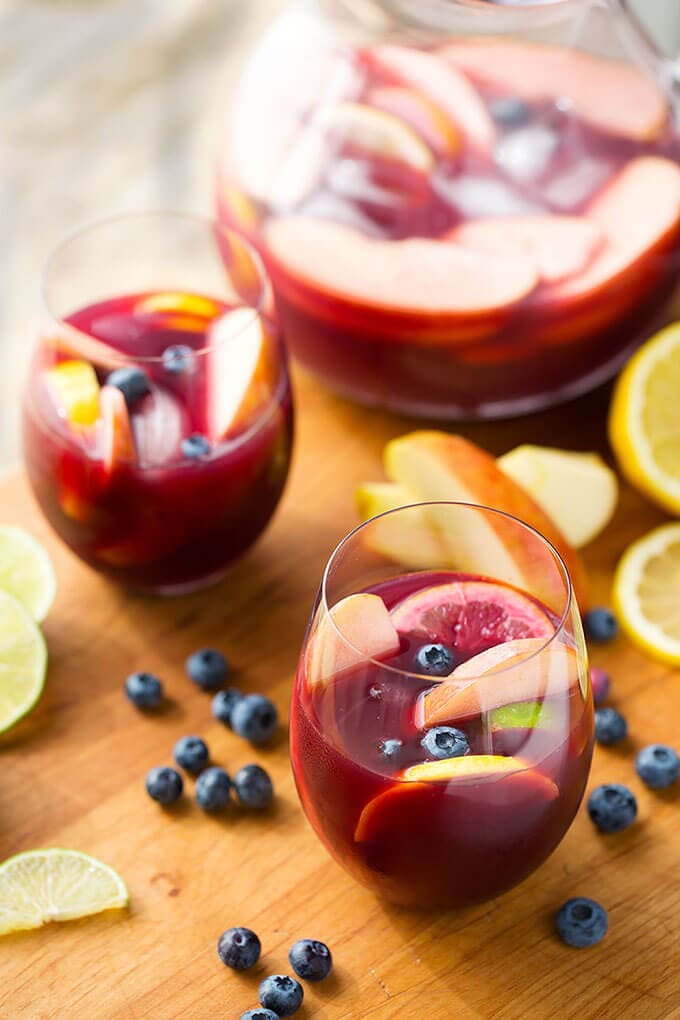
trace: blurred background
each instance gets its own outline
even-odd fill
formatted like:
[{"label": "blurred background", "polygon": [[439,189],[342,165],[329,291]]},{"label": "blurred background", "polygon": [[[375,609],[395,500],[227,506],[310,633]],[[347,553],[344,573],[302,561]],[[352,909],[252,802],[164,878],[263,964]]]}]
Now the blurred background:
[{"label": "blurred background", "polygon": [[[231,90],[256,37],[284,5],[282,0],[0,0],[0,211],[2,231],[0,250],[0,474],[19,464],[18,399],[31,351],[31,327],[39,308],[41,266],[55,245],[66,235],[93,219],[138,208],[171,208],[211,212],[214,151]],[[670,53],[680,52],[680,0],[631,0],[659,43]]]}]

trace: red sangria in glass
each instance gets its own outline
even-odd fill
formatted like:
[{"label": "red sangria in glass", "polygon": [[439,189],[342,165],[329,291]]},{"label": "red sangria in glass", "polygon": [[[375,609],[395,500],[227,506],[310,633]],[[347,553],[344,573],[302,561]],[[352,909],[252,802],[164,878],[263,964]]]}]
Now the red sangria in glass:
[{"label": "red sangria in glass", "polygon": [[[312,826],[336,860],[357,879],[389,900],[415,907],[458,906],[495,897],[531,874],[560,842],[576,813],[588,778],[593,742],[593,712],[582,626],[566,569],[555,549],[537,532],[509,515],[472,505],[437,503],[400,508],[362,524],[339,545],[329,561],[301,655],[292,701],[291,756],[299,795]],[[451,567],[413,570],[409,557],[387,559],[381,550],[405,547],[426,528],[443,541]]]},{"label": "red sangria in glass", "polygon": [[102,222],[67,240],[49,260],[44,286],[45,308],[24,399],[23,425],[25,462],[34,494],[51,525],[78,556],[113,579],[140,590],[166,594],[188,592],[214,581],[258,538],[277,506],[288,472],[292,438],[292,408],[285,353],[266,275],[259,258],[239,235],[200,218],[169,214],[143,214]]}]

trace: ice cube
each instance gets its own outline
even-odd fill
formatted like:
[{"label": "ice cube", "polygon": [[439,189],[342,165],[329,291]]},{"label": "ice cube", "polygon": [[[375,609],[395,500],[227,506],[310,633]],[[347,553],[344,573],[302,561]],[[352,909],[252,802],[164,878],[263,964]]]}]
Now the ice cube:
[{"label": "ice cube", "polygon": [[130,418],[140,467],[148,468],[165,464],[179,456],[182,438],[188,434],[188,416],[185,409],[178,399],[165,389],[154,385],[151,394],[138,404]]},{"label": "ice cube", "polygon": [[498,143],[495,150],[495,158],[498,165],[508,176],[522,184],[534,182],[541,178],[547,171],[559,145],[559,135],[545,124],[535,123],[506,134]]},{"label": "ice cube", "polygon": [[543,213],[544,209],[518,193],[507,183],[497,178],[466,175],[448,177],[441,175],[434,178],[433,184],[438,196],[455,208],[464,218],[474,218],[530,215]]},{"label": "ice cube", "polygon": [[371,178],[370,166],[364,160],[344,158],[334,162],[326,174],[327,181],[331,189],[337,194],[354,202],[362,202],[393,207],[399,204],[402,199],[396,192],[382,187],[374,182]]}]

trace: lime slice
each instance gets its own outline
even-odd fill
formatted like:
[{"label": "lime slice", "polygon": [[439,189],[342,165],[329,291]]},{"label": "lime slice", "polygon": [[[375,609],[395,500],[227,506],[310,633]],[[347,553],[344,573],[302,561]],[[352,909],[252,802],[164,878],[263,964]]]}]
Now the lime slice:
[{"label": "lime slice", "polygon": [[47,551],[28,533],[19,527],[7,526],[0,526],[0,589],[14,596],[28,611],[37,623],[44,620],[53,602],[56,592],[56,580],[53,567]]},{"label": "lime slice", "polygon": [[91,915],[105,910],[126,907],[129,899],[126,887],[120,876],[110,867],[97,859],[78,851],[54,848],[29,851],[13,856],[0,865],[0,935],[16,931],[35,928],[51,921],[64,921]]},{"label": "lime slice", "polygon": [[23,606],[10,594],[0,590],[0,733],[6,731],[28,713],[38,700],[43,688],[47,662],[47,651],[43,637],[37,625]]}]

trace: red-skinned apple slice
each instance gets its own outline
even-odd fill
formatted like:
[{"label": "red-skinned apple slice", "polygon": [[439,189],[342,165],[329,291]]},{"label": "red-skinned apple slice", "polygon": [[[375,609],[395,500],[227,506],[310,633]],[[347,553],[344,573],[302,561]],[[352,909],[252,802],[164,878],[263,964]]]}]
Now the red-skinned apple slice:
[{"label": "red-skinned apple slice", "polygon": [[548,216],[510,217],[471,221],[451,231],[447,236],[452,242],[484,252],[511,257],[516,253],[535,260],[542,281],[547,284],[558,283],[586,270],[605,243],[605,234],[597,224],[582,216]]},{"label": "red-skinned apple slice", "polygon": [[438,157],[450,159],[456,156],[460,150],[460,134],[440,106],[411,89],[397,86],[380,86],[371,90],[368,96],[368,102],[375,108],[395,116],[410,126],[425,142]]},{"label": "red-skinned apple slice", "polygon": [[422,138],[409,125],[392,114],[365,104],[344,102],[322,108],[316,113],[314,122],[316,127],[330,134],[339,141],[355,146],[370,155],[402,162],[418,172],[429,173],[434,164],[434,158],[431,150]]},{"label": "red-skinned apple slice", "polygon": [[[440,537],[430,524],[425,514],[417,507],[411,505],[418,500],[404,488],[393,483],[367,483],[358,487],[355,494],[357,508],[362,521],[380,515],[364,533],[364,543],[374,551],[411,569],[430,569],[451,567],[450,557]],[[409,506],[408,514],[390,514],[386,511]]]},{"label": "red-skinned apple slice", "polygon": [[546,698],[556,696],[563,697],[583,683],[587,693],[587,679],[584,671],[582,677],[574,650],[556,639],[547,645],[542,638],[528,638],[509,641],[480,653],[459,666],[450,676],[423,694],[416,707],[416,724],[423,729],[455,720],[462,722],[506,706],[523,702],[540,702]]},{"label": "red-skinned apple slice", "polygon": [[569,102],[576,116],[599,130],[637,141],[655,140],[667,126],[670,109],[668,100],[654,80],[634,66],[619,61],[594,56],[578,50],[491,38],[470,40],[445,46],[440,52],[440,56],[480,85],[531,102],[562,99]]},{"label": "red-skinned apple slice", "polygon": [[122,463],[135,463],[136,456],[128,410],[122,391],[115,386],[103,386],[99,392],[100,407],[101,449],[106,473],[110,476]]},{"label": "red-skinned apple slice", "polygon": [[[384,452],[385,467],[388,478],[404,486],[421,500],[465,502],[498,509],[532,526],[554,545],[565,561],[581,608],[587,605],[584,571],[578,556],[544,512],[525,491],[501,471],[493,457],[464,438],[437,431],[421,431],[408,434],[389,443]],[[530,541],[516,522],[502,516],[469,511],[452,534],[449,508],[423,507],[433,527],[440,533],[448,549],[454,569],[494,577],[531,593],[560,616],[564,608],[566,592],[563,578],[549,549],[538,540]]]},{"label": "red-skinned apple slice", "polygon": [[473,149],[485,155],[493,153],[496,135],[495,125],[479,93],[466,77],[438,56],[432,53],[391,44],[386,44],[373,48],[367,55],[368,61],[382,73],[420,93],[443,110]]},{"label": "red-skinned apple slice", "polygon": [[507,806],[528,799],[549,802],[558,795],[558,789],[552,780],[533,769],[527,761],[517,758],[488,755],[472,755],[433,762],[424,762],[406,769],[398,782],[369,802],[363,810],[356,827],[354,839],[359,843],[369,842],[375,837],[387,839],[391,830],[403,834],[404,818],[411,817],[412,807],[416,816],[421,803],[426,812],[433,806],[429,802],[431,790],[445,786],[447,799],[455,796],[458,790],[463,793],[475,787],[480,787],[480,797],[493,797],[496,792],[500,802]]},{"label": "red-skinned apple slice", "polygon": [[494,315],[508,311],[532,292],[539,280],[533,261],[522,257],[502,258],[480,253],[452,244],[420,238],[401,241],[383,241],[367,237],[347,226],[303,217],[284,217],[273,221],[265,234],[269,252],[281,272],[300,285],[337,300],[377,309],[387,314],[413,316],[436,322],[447,316],[460,318],[463,329],[466,321],[481,323],[486,330],[494,331],[497,326]]},{"label": "red-skinned apple slice", "polygon": [[271,398],[274,371],[269,339],[265,333],[261,319],[252,308],[241,307],[233,309],[213,322],[206,338],[209,350],[206,356],[207,432],[211,442],[216,443],[232,433]]},{"label": "red-skinned apple slice", "polygon": [[388,610],[380,597],[371,593],[356,593],[341,600],[326,613],[319,615],[319,622],[309,645],[306,674],[308,686],[312,689],[372,659],[382,660],[396,654],[400,647],[400,640]]}]

